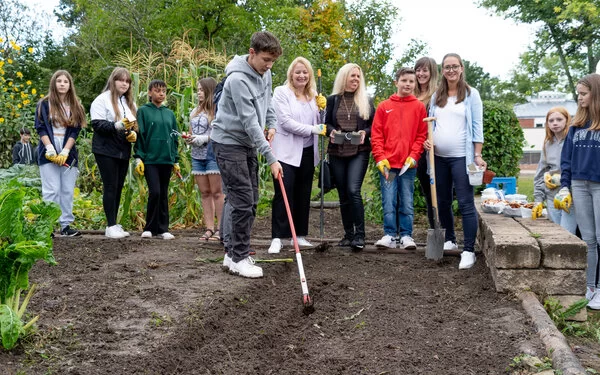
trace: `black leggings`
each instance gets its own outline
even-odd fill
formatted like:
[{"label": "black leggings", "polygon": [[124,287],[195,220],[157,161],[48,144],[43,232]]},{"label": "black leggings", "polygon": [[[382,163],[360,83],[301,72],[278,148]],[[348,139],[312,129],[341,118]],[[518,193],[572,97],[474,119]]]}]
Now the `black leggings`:
[{"label": "black leggings", "polygon": [[94,154],[102,180],[103,186],[103,206],[107,221],[109,227],[117,224],[117,214],[120,203],[121,195],[128,169],[129,163],[129,159],[121,159],[95,153]]}]

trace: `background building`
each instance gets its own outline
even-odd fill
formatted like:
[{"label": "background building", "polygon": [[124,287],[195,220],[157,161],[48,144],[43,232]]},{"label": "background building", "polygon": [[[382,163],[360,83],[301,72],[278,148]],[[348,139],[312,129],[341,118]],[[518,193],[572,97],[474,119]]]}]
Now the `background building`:
[{"label": "background building", "polygon": [[524,132],[525,142],[523,149],[523,156],[521,161],[521,165],[536,165],[539,161],[545,135],[545,120],[547,112],[552,108],[558,106],[562,106],[566,108],[571,115],[575,114],[577,107],[576,101],[572,99],[570,94],[548,91],[543,91],[527,99],[529,103],[514,105],[514,111]]}]

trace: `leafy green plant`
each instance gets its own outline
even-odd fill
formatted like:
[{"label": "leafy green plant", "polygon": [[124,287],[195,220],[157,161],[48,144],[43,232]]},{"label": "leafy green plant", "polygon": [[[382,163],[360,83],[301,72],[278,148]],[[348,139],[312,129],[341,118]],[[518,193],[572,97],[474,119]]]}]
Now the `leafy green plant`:
[{"label": "leafy green plant", "polygon": [[544,307],[550,317],[554,322],[557,328],[564,334],[575,336],[591,336],[591,332],[588,328],[591,326],[585,323],[570,321],[568,319],[576,315],[581,310],[586,308],[588,302],[586,299],[582,299],[567,307],[563,307],[558,299],[549,296],[544,302]]},{"label": "leafy green plant", "polygon": [[484,136],[483,159],[486,160],[489,169],[493,170],[497,176],[517,176],[519,170],[519,162],[522,156],[522,149],[524,142],[524,135],[514,111],[508,105],[492,101],[483,101],[483,120]]},{"label": "leafy green plant", "polygon": [[[0,333],[2,337],[2,344],[5,349],[12,349],[21,335],[26,334],[38,318],[37,316],[24,325],[22,319],[30,299],[35,289],[35,284],[30,287],[28,276],[30,270],[35,263],[41,259],[52,265],[56,264],[52,251],[51,235],[54,223],[61,214],[60,208],[54,203],[45,202],[34,199],[24,208],[24,201],[29,189],[20,185],[15,179],[3,186],[0,196]],[[20,300],[22,291],[30,289],[21,304]]]}]

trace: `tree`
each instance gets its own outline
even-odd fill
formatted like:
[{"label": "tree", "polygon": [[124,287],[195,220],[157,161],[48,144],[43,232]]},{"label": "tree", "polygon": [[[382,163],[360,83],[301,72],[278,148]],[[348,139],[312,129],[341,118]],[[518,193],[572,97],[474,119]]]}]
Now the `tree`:
[{"label": "tree", "polygon": [[534,23],[538,22],[542,25],[536,34],[537,38],[534,49],[538,56],[546,55],[550,52],[555,53],[558,57],[568,84],[569,90],[576,98],[574,74],[584,74],[570,63],[571,59],[587,61],[587,73],[593,72],[597,63],[600,58],[598,40],[600,33],[600,22],[598,6],[600,2],[596,0],[577,0],[566,2],[559,0],[481,0],[480,5],[494,10],[507,18],[511,18],[519,22],[528,23]]}]

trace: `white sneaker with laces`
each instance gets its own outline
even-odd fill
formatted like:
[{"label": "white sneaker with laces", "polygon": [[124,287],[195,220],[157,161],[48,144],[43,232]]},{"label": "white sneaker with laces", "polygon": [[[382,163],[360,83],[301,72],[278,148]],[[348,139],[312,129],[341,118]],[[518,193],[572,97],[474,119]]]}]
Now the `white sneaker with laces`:
[{"label": "white sneaker with laces", "polygon": [[175,238],[175,236],[168,232],[164,232],[166,233],[159,234],[158,237],[160,237],[165,240],[171,240]]},{"label": "white sneaker with laces", "polygon": [[263,277],[263,271],[261,267],[255,265],[255,262],[253,258],[249,256],[249,257],[243,259],[236,263],[232,261],[230,265],[230,272],[237,275],[244,277],[251,278],[258,278]]},{"label": "white sneaker with laces", "polygon": [[600,310],[600,293],[596,292],[591,300],[588,302],[587,307],[594,310]]},{"label": "white sneaker with laces", "polygon": [[378,247],[383,247],[392,248],[392,249],[396,248],[396,241],[395,237],[389,235],[385,235],[374,244]]},{"label": "white sneaker with laces", "polygon": [[227,253],[225,253],[223,261],[222,267],[224,271],[229,271],[231,267],[232,259]]},{"label": "white sneaker with laces", "polygon": [[588,301],[592,300],[596,293],[597,293],[597,289],[589,288],[591,287],[586,287],[586,292],[585,297]]},{"label": "white sneaker with laces", "polygon": [[116,224],[115,226],[106,227],[105,232],[105,236],[109,238],[118,239],[126,237],[119,229]]},{"label": "white sneaker with laces", "polygon": [[446,241],[444,244],[443,250],[458,250],[458,247],[456,243],[451,241]]},{"label": "white sneaker with laces", "polygon": [[[298,245],[300,247],[313,247],[313,245],[304,237],[297,237]],[[293,237],[290,241],[291,246],[294,246],[294,242]]]},{"label": "white sneaker with laces", "polygon": [[144,231],[141,235],[142,238],[152,238],[152,233],[149,231]]},{"label": "white sneaker with laces", "polygon": [[461,259],[459,265],[459,269],[468,269],[472,267],[475,263],[476,259],[475,253],[474,252],[466,251],[462,251],[461,254]]},{"label": "white sneaker with laces", "polygon": [[278,238],[273,238],[270,246],[268,250],[268,253],[271,254],[277,254],[281,252],[282,246],[281,240]]},{"label": "white sneaker with laces", "polygon": [[408,236],[403,236],[400,242],[401,246],[403,249],[414,250],[416,249],[416,245],[412,237]]},{"label": "white sneaker with laces", "polygon": [[121,232],[127,237],[130,236],[130,233],[124,230],[122,226],[120,224],[116,224],[116,225]]}]

